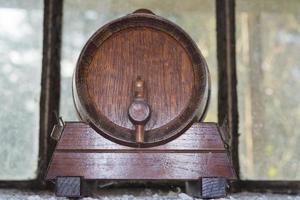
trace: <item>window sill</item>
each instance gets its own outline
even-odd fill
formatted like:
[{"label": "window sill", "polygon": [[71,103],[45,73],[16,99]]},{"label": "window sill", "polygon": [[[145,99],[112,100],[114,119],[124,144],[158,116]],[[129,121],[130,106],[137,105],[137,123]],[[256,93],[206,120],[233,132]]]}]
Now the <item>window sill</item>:
[{"label": "window sill", "polygon": [[[184,193],[181,192],[179,188],[177,188],[178,192],[171,191],[167,191],[147,189],[105,189],[101,190],[101,194],[97,194],[93,197],[85,198],[82,199],[89,200],[97,199],[114,200],[121,200],[126,199],[139,200],[143,199],[152,200],[173,200],[177,199],[188,200],[194,200]],[[0,189],[0,200],[9,199],[13,200],[16,199],[41,200],[48,199],[46,200],[64,199],[62,198],[56,198],[53,192],[45,191],[35,192],[27,190],[7,189]],[[293,195],[282,194],[260,193],[248,193],[242,192],[244,193],[237,193],[229,195],[225,198],[221,198],[220,200],[228,199],[232,200],[239,199],[243,199],[247,200],[256,199],[262,200],[267,199],[279,200],[283,199],[296,200],[300,200],[300,195],[297,196]]]}]

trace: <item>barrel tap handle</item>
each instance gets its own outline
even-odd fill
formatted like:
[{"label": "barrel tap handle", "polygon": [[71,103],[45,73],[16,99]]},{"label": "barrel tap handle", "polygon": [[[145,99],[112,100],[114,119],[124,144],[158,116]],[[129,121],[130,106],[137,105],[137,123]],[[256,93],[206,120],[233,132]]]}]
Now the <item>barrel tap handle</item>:
[{"label": "barrel tap handle", "polygon": [[145,87],[145,83],[141,78],[139,75],[134,83],[134,98],[128,110],[128,114],[131,121],[135,126],[135,139],[137,144],[139,145],[144,142],[144,140],[145,126],[148,121],[150,117],[151,112],[150,107],[146,100],[146,94],[145,96],[146,91]]}]

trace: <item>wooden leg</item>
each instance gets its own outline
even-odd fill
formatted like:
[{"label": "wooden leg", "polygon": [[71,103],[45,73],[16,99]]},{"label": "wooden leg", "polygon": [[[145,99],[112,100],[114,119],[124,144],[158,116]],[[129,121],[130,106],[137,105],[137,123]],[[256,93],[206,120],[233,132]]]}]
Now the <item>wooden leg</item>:
[{"label": "wooden leg", "polygon": [[83,187],[81,177],[57,177],[56,180],[56,192],[55,190],[56,196],[63,197],[81,197],[83,196],[82,191]]},{"label": "wooden leg", "polygon": [[217,178],[202,178],[202,183],[201,187],[202,193],[202,198],[215,198],[224,197],[226,196],[227,184],[227,180],[224,178],[219,177]]}]

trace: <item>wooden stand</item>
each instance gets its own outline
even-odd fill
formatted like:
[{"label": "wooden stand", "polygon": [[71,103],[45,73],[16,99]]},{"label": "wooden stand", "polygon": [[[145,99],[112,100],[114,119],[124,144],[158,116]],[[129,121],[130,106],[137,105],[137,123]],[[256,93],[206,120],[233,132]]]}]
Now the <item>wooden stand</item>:
[{"label": "wooden stand", "polygon": [[220,134],[220,127],[215,123],[195,123],[183,134],[174,140],[166,144],[150,148],[133,148],[120,145],[107,140],[95,131],[87,124],[80,122],[66,122],[60,134],[56,134],[58,142],[50,164],[46,178],[48,180],[52,180],[56,182],[56,196],[77,197],[84,196],[84,185],[87,180],[177,180],[187,181],[187,193],[195,197],[210,198],[221,197],[226,195],[227,180],[235,179],[236,177],[227,152],[222,141]]}]

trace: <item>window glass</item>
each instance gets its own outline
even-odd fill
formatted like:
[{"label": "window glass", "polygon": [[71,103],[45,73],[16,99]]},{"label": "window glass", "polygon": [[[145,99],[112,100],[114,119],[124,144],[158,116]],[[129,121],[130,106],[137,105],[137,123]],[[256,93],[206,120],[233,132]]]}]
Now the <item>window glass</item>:
[{"label": "window glass", "polygon": [[183,4],[181,0],[125,0],[103,0],[99,1],[95,0],[88,0],[84,1],[76,0],[64,0],[64,11],[63,33],[62,56],[62,60],[61,64],[62,68],[62,76],[61,109],[61,114],[64,120],[78,120],[72,98],[72,75],[80,52],[86,42],[93,33],[104,24],[114,19],[128,14],[140,8],[146,8],[151,10],[158,15],[162,16],[174,22],[183,28],[192,37],[199,47],[208,64],[212,80],[212,97],[206,120],[209,121],[217,121],[217,74],[216,57],[215,8],[214,1],[208,0],[186,0]]},{"label": "window glass", "polygon": [[36,175],[38,157],[39,125],[39,106],[41,73],[42,44],[43,8],[43,1],[35,0],[26,1],[18,0],[0,0],[0,88],[1,94],[0,103],[1,107],[0,116],[0,180],[25,180],[34,179]]},{"label": "window glass", "polygon": [[300,55],[300,1],[296,0],[288,0],[284,1],[276,0],[257,0],[249,1],[237,0],[236,5],[237,12],[236,16],[237,34],[237,60],[238,94],[239,110],[240,122],[239,126],[240,136],[239,153],[242,179],[287,180],[300,180],[300,149],[299,145],[300,139]]}]

